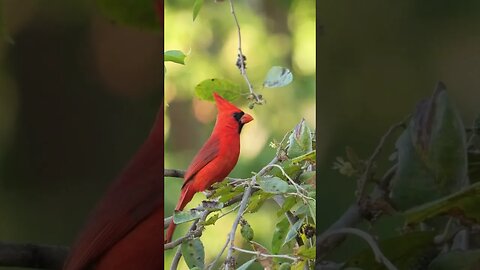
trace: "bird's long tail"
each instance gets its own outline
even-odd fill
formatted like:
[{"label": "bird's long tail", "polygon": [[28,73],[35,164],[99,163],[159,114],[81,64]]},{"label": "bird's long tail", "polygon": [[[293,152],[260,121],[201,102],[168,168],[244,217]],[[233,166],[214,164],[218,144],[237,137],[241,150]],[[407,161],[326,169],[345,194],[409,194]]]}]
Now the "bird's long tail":
[{"label": "bird's long tail", "polygon": [[[190,183],[188,183],[182,189],[180,198],[175,209],[180,211],[183,210],[187,203],[191,201],[196,192],[192,190]],[[172,219],[169,225],[166,236],[165,240],[165,244],[171,242],[172,238],[176,225],[173,221],[173,219]]]}]

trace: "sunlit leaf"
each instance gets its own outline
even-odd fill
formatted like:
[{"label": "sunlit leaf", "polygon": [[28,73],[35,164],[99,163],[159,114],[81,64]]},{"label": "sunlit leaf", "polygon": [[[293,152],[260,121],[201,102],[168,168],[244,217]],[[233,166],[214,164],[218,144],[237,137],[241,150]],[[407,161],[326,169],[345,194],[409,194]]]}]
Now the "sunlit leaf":
[{"label": "sunlit leaf", "polygon": [[219,213],[217,213],[207,219],[204,224],[206,226],[210,225],[214,225],[216,221],[217,221],[219,217]]},{"label": "sunlit leaf", "polygon": [[307,153],[299,156],[292,159],[292,162],[297,163],[299,163],[307,160],[311,162],[315,162],[316,156],[316,150],[314,150],[312,151]]},{"label": "sunlit leaf", "polygon": [[287,192],[288,188],[288,183],[285,181],[277,177],[260,177],[258,183],[259,185],[262,190],[268,193],[277,194],[279,194]]},{"label": "sunlit leaf", "polygon": [[440,255],[432,261],[427,270],[453,270],[451,269],[460,270],[467,270],[480,269],[480,250],[476,250],[456,251],[452,251],[448,253],[442,254]]},{"label": "sunlit leaf", "polygon": [[316,248],[315,246],[311,247],[308,247],[304,245],[297,249],[296,254],[297,255],[304,258],[308,259],[312,259],[312,260],[316,258]]},{"label": "sunlit leaf", "polygon": [[239,186],[234,188],[228,193],[226,193],[219,198],[219,201],[223,203],[225,203],[231,199],[243,193],[245,189],[246,188],[242,187]]},{"label": "sunlit leaf", "polygon": [[440,215],[449,215],[454,216],[466,223],[473,223],[480,224],[480,183],[475,183],[466,189],[446,197],[411,209],[405,213],[407,223],[418,223],[430,218]]},{"label": "sunlit leaf", "polygon": [[[420,231],[390,238],[379,242],[379,247],[383,254],[387,258],[399,269],[425,269],[429,262],[436,254],[438,252],[433,242],[433,239],[436,233],[432,231]],[[366,248],[348,259],[345,266],[350,267],[357,267],[362,269],[377,270],[381,270],[385,269],[383,264],[377,262],[370,247],[366,247]]]},{"label": "sunlit leaf", "polygon": [[193,7],[193,20],[194,22],[203,5],[204,4],[204,0],[195,0]]},{"label": "sunlit leaf", "polygon": [[196,239],[189,240],[182,243],[181,247],[181,251],[185,261],[189,268],[197,267],[201,269],[204,269],[205,265],[204,263],[205,257],[204,247],[202,242],[201,242],[199,238],[194,238]]},{"label": "sunlit leaf", "polygon": [[279,217],[284,214],[288,211],[295,205],[297,201],[295,196],[288,196],[290,197],[286,197],[284,202],[280,209],[277,213],[277,217]]},{"label": "sunlit leaf", "polygon": [[292,159],[312,151],[312,139],[310,130],[306,124],[303,118],[300,123],[296,126],[289,138],[289,146],[287,152],[288,157]]},{"label": "sunlit leaf", "polygon": [[180,211],[175,211],[175,212],[173,216],[173,220],[175,224],[179,224],[194,220],[200,218],[203,213],[203,211],[196,210],[194,209],[190,209],[192,210]]},{"label": "sunlit leaf", "polygon": [[227,80],[221,79],[213,78],[211,79],[207,79],[199,83],[195,88],[195,93],[200,99],[212,101],[214,100],[213,96],[213,92],[216,92],[225,99],[231,101],[235,100],[239,97],[241,93],[241,89],[239,85],[233,83]]},{"label": "sunlit leaf", "polygon": [[300,261],[296,262],[296,263],[292,265],[291,270],[303,270],[305,269],[306,261]]},{"label": "sunlit leaf", "polygon": [[150,0],[125,0],[121,1],[109,0],[96,0],[97,6],[106,17],[116,22],[143,29],[160,30],[160,23],[154,7],[154,1]]},{"label": "sunlit leaf", "polygon": [[185,63],[184,61],[186,56],[182,51],[178,50],[169,50],[164,53],[164,60],[165,62],[168,61],[184,65]]},{"label": "sunlit leaf", "polygon": [[254,258],[246,262],[237,268],[237,270],[245,270],[249,269],[250,265],[254,263],[256,259],[257,258]]},{"label": "sunlit leaf", "polygon": [[263,205],[265,201],[273,196],[272,194],[261,191],[257,191],[251,198],[248,204],[248,206],[246,210],[246,212],[251,213],[257,212],[259,208]]},{"label": "sunlit leaf", "polygon": [[290,263],[284,262],[283,264],[282,262],[278,269],[279,270],[290,270],[292,266],[291,265]]},{"label": "sunlit leaf", "polygon": [[263,86],[269,88],[281,87],[287,85],[291,83],[293,79],[293,76],[290,70],[286,68],[278,66],[273,66],[268,72],[265,79],[264,78]]},{"label": "sunlit leaf", "polygon": [[287,218],[283,218],[282,220],[275,225],[275,227],[272,239],[272,253],[274,254],[278,254],[285,241],[284,241],[289,230],[289,222]]},{"label": "sunlit leaf", "polygon": [[249,241],[253,240],[254,236],[254,232],[249,223],[245,221],[241,223],[241,234],[244,239],[248,241]]}]

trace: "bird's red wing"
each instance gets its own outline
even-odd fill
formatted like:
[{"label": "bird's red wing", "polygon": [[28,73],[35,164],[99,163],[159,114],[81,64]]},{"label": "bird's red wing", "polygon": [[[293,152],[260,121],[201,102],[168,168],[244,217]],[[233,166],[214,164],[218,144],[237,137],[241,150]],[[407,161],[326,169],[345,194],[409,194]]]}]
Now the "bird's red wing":
[{"label": "bird's red wing", "polygon": [[[96,207],[71,251],[64,267],[65,270],[79,270],[92,265],[103,256],[106,252],[144,220],[157,210],[163,208],[162,193],[163,189],[161,176],[163,171],[163,130],[163,109],[160,109],[162,115],[158,114],[156,123],[149,137],[120,176],[116,180]],[[157,232],[152,232],[151,237],[158,237],[158,244],[160,250],[163,245],[163,234],[153,235]]]},{"label": "bird's red wing", "polygon": [[196,174],[209,163],[218,156],[220,148],[220,141],[218,137],[212,135],[205,143],[194,158],[187,170],[185,174],[185,181],[183,186],[192,179],[195,174]]}]

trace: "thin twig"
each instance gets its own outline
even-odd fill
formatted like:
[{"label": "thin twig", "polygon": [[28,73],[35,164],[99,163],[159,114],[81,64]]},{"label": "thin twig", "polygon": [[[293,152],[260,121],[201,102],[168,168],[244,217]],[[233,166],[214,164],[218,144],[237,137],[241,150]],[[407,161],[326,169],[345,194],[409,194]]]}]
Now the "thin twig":
[{"label": "thin twig", "polygon": [[180,259],[182,255],[181,251],[181,247],[180,246],[178,247],[173,259],[172,264],[170,268],[170,270],[176,270],[178,266]]},{"label": "thin twig", "polygon": [[237,247],[233,247],[233,249],[244,253],[257,255],[258,257],[273,258],[282,258],[291,260],[295,262],[299,259],[298,258],[287,255],[280,254],[276,255],[272,254],[265,254],[258,251],[253,251],[242,249]]},{"label": "thin twig", "polygon": [[321,241],[332,235],[337,234],[353,234],[358,236],[365,240],[368,243],[372,250],[375,256],[375,259],[379,262],[384,264],[387,269],[392,270],[397,270],[396,266],[393,265],[388,258],[386,258],[371,235],[359,229],[355,228],[342,228],[335,230],[331,231],[320,238]]},{"label": "thin twig", "polygon": [[164,244],[164,250],[171,249],[178,245],[182,244],[185,241],[189,239],[193,236],[195,237],[199,237],[202,235],[203,225],[198,226],[199,222],[203,222],[205,221],[207,216],[213,211],[211,210],[205,210],[202,214],[200,218],[194,221],[194,222],[191,226],[186,235],[177,239],[176,240],[166,244]]},{"label": "thin twig", "polygon": [[[324,235],[328,234],[332,231],[347,227],[352,227],[358,224],[362,219],[362,211],[359,205],[355,202],[350,205],[350,206],[342,215],[339,219],[338,219],[324,232],[317,239],[317,254],[318,262],[322,258],[331,250],[342,243],[346,237],[343,235],[332,235],[329,237],[324,237]],[[387,195],[385,187],[388,187],[390,182],[395,174],[396,169],[398,165],[394,165],[385,173],[379,185],[375,186],[374,190],[371,193],[371,197],[373,201],[379,198],[382,198]]]},{"label": "thin twig", "polygon": [[221,257],[223,254],[228,245],[228,243],[230,242],[226,241],[221,251],[215,258],[212,263],[208,266],[207,270],[211,270],[212,268]]},{"label": "thin twig", "polygon": [[[235,234],[241,218],[246,207],[251,194],[252,186],[255,184],[256,180],[256,176],[253,176],[250,184],[245,191],[242,199],[238,213],[232,226],[232,228],[229,234],[228,239],[230,247],[228,251],[227,257],[226,260],[226,264],[225,266],[227,270],[230,269],[230,262],[233,261],[233,254],[234,246]],[[235,267],[233,264],[232,268],[235,269]]]},{"label": "thin twig", "polygon": [[238,51],[240,63],[240,68],[241,74],[244,78],[248,86],[250,93],[254,98],[256,102],[260,102],[260,99],[256,93],[254,92],[253,87],[248,78],[246,71],[243,52],[242,51],[242,41],[240,27],[235,11],[233,3],[233,0],[229,0],[231,13],[232,14],[237,28],[238,36]]},{"label": "thin twig", "polygon": [[183,178],[185,173],[185,171],[184,170],[174,169],[164,169],[164,177],[170,177]]},{"label": "thin twig", "polygon": [[365,170],[358,182],[357,195],[357,202],[361,202],[365,197],[367,182],[371,178],[372,170],[373,165],[378,156],[381,152],[388,137],[397,129],[406,125],[406,121],[410,118],[410,114],[402,121],[391,126],[385,134],[381,137],[380,141],[377,146],[373,153],[368,160],[366,164]]}]

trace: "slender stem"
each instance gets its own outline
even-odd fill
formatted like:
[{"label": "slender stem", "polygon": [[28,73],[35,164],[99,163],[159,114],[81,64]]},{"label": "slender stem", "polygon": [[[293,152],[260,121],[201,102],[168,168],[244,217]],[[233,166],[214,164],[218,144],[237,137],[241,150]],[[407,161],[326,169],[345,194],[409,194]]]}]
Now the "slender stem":
[{"label": "slender stem", "polygon": [[298,258],[287,255],[280,254],[276,255],[269,254],[265,254],[258,251],[253,251],[242,249],[237,247],[233,247],[233,249],[244,253],[257,255],[257,256],[261,257],[272,258],[281,258],[288,259],[294,261],[294,262],[298,260]]},{"label": "slender stem", "polygon": [[381,137],[380,141],[377,146],[373,153],[367,161],[365,170],[358,182],[357,195],[357,202],[359,202],[365,198],[368,179],[370,179],[372,172],[372,168],[375,161],[383,148],[387,138],[397,129],[401,127],[405,126],[406,122],[410,117],[410,115],[405,118],[405,119],[398,123],[391,126],[385,134]]},{"label": "slender stem", "polygon": [[240,63],[240,68],[241,74],[244,78],[246,82],[250,92],[253,96],[257,102],[261,100],[260,99],[256,93],[254,92],[252,84],[250,82],[246,73],[245,63],[244,61],[242,49],[242,42],[240,26],[236,15],[234,6],[233,1],[234,0],[229,0],[230,4],[230,8],[231,14],[232,14],[237,28],[238,36],[238,51]]},{"label": "slender stem", "polygon": [[327,238],[332,235],[337,234],[353,234],[358,236],[365,240],[369,245],[373,252],[374,252],[375,258],[378,262],[383,263],[388,270],[397,270],[396,266],[393,265],[388,258],[386,258],[371,235],[359,229],[355,228],[342,228],[335,230],[331,231],[327,234],[323,235],[320,239],[321,241]]},{"label": "slender stem", "polygon": [[241,218],[245,209],[246,209],[248,201],[250,197],[252,188],[256,181],[256,176],[253,176],[250,184],[245,191],[239,208],[238,213],[234,222],[228,238],[230,247],[228,251],[227,257],[226,270],[230,269],[230,267],[229,263],[233,258],[234,242],[235,238],[235,234]]},{"label": "slender stem", "polygon": [[170,268],[170,270],[176,270],[178,266],[181,256],[182,256],[181,251],[181,247],[178,247],[178,248],[173,259],[172,264]]}]

